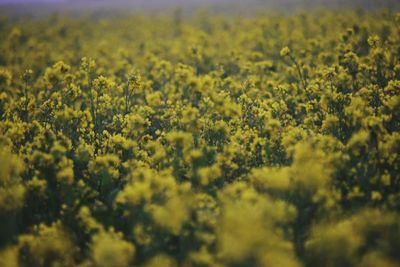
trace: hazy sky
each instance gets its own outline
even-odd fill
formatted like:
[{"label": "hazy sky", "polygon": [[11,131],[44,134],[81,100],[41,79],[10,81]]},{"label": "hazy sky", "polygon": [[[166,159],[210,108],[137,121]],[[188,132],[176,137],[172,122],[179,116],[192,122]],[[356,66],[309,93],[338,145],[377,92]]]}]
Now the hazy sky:
[{"label": "hazy sky", "polygon": [[[384,7],[394,9],[400,8],[400,0],[0,0],[0,9],[7,10],[14,10],[26,12],[31,12],[47,10],[63,10],[68,9],[77,11],[89,9],[140,9],[162,9],[168,7],[182,6],[184,8],[193,8],[204,5],[208,6],[221,8],[235,6],[240,6],[245,9],[249,9],[262,6],[268,8],[273,8],[288,9],[300,7],[300,8],[319,7],[331,7],[373,8],[380,8]],[[6,9],[5,5],[10,8]]]}]

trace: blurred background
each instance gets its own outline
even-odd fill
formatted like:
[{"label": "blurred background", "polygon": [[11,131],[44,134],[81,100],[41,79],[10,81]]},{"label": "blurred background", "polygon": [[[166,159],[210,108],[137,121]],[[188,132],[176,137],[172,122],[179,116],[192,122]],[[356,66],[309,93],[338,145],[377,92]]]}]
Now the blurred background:
[{"label": "blurred background", "polygon": [[30,14],[34,14],[50,12],[71,12],[75,13],[91,11],[157,11],[161,12],[167,9],[173,9],[179,6],[184,11],[189,12],[201,8],[205,8],[217,11],[230,11],[253,12],[261,8],[288,11],[300,9],[319,8],[330,8],[347,9],[345,8],[378,9],[384,8],[393,9],[399,9],[400,5],[400,0],[0,0],[0,9],[3,13]]}]

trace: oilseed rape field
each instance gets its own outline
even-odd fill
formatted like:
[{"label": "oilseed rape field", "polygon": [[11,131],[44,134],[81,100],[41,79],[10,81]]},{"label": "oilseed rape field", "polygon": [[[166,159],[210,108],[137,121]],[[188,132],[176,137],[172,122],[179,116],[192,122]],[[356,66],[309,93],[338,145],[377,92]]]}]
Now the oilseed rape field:
[{"label": "oilseed rape field", "polygon": [[262,13],[246,16],[198,12],[190,16],[176,15],[72,16],[55,15],[26,19],[0,17],[0,267],[126,267],[130,266],[161,267],[185,266],[238,267],[400,267],[400,13],[388,10],[364,11],[344,11],[321,10],[295,13]]}]

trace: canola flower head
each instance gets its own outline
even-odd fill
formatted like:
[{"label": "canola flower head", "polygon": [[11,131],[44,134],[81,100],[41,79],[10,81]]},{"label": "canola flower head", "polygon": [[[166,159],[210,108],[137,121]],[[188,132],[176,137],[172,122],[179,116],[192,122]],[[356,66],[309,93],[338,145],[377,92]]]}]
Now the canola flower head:
[{"label": "canola flower head", "polygon": [[283,47],[280,51],[280,55],[281,57],[285,57],[289,56],[291,52],[290,48],[286,46],[287,47]]},{"label": "canola flower head", "polygon": [[24,170],[24,166],[22,161],[15,155],[11,153],[8,147],[1,147],[0,150],[0,211],[5,212],[17,210],[23,207],[25,197],[26,189],[22,181],[20,176]]},{"label": "canola flower head", "polygon": [[91,246],[92,255],[92,259],[95,265],[102,267],[111,266],[122,267],[126,267],[130,266],[135,254],[135,249],[134,245],[122,239],[122,235],[111,228],[108,232],[101,232],[93,237],[93,240]]},{"label": "canola flower head", "polygon": [[11,71],[5,68],[0,68],[0,85],[3,86],[10,86],[12,81],[12,75]]}]

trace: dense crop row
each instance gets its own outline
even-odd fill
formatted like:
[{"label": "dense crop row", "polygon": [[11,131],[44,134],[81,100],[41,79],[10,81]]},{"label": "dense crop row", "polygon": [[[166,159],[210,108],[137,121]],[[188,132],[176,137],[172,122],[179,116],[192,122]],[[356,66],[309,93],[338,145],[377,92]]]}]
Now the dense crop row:
[{"label": "dense crop row", "polygon": [[189,18],[138,15],[111,19],[55,17],[37,20],[0,20],[0,266],[10,267],[85,266],[248,266],[295,267],[400,266],[400,13],[329,12],[288,15],[269,14],[246,18],[199,14]]}]

